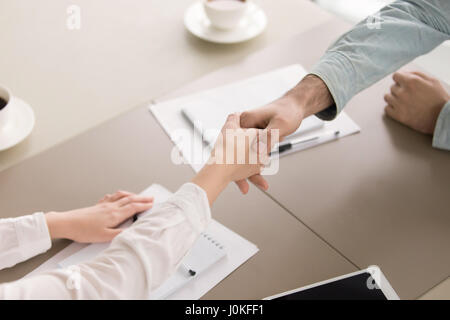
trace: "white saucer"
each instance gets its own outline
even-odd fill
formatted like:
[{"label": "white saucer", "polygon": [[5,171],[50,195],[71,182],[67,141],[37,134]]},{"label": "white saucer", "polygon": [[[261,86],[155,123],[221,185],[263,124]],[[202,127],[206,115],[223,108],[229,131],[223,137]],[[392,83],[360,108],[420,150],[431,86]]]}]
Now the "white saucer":
[{"label": "white saucer", "polygon": [[31,107],[26,103],[18,98],[14,97],[14,108],[11,109],[9,117],[10,117],[8,124],[3,128],[0,129],[0,151],[2,151],[12,147],[23,141],[32,131],[34,127],[35,123],[35,118],[34,113]]},{"label": "white saucer", "polygon": [[267,18],[263,10],[258,6],[252,2],[249,2],[248,11],[238,26],[231,30],[221,30],[212,26],[205,13],[202,1],[198,1],[188,8],[185,15],[184,22],[187,29],[196,36],[204,40],[217,43],[236,43],[249,40],[257,36],[266,28],[267,22]]}]

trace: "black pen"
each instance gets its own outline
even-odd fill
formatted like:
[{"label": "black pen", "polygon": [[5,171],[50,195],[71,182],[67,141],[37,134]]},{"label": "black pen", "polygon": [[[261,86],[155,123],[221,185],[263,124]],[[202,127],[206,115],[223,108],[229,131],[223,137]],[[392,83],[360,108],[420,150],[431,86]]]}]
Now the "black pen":
[{"label": "black pen", "polygon": [[277,150],[271,152],[271,154],[276,153],[280,154],[289,150],[290,150],[296,146],[302,144],[315,141],[317,140],[321,140],[323,142],[329,141],[334,139],[338,136],[340,132],[338,131],[334,131],[332,132],[327,132],[321,135],[320,135],[305,139],[295,139],[289,142],[282,144],[278,146]]}]

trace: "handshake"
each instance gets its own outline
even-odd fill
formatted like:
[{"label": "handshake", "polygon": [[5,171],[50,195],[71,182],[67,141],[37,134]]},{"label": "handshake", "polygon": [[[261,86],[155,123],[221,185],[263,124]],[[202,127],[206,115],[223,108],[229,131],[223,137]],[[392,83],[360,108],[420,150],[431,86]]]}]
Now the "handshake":
[{"label": "handshake", "polygon": [[[334,105],[334,100],[327,86],[319,77],[310,74],[303,78],[297,86],[277,100],[263,107],[239,114],[230,115],[222,130],[222,134],[215,147],[209,163],[222,163],[243,194],[247,193],[249,189],[247,179],[263,190],[268,190],[268,184],[261,174],[261,169],[269,163],[269,154],[273,146],[295,131],[300,125],[304,118],[318,113],[328,108],[330,111],[325,118],[332,120],[336,115],[337,111]],[[391,92],[384,96],[387,105],[385,111],[388,116],[417,131],[427,134],[433,134],[436,126],[439,115],[450,96],[438,80],[420,72],[396,72],[393,76],[394,84],[391,88]],[[235,150],[231,147],[233,138],[227,137],[227,131],[229,136],[233,136],[243,141],[242,137],[249,138],[251,143],[238,145],[241,155],[238,151],[238,157],[231,156],[222,161],[224,155],[235,154]]]},{"label": "handshake", "polygon": [[[234,180],[243,194],[247,193],[249,189],[249,181],[264,190],[268,190],[268,184],[261,174],[263,169],[270,164],[270,152],[273,146],[279,142],[279,129],[272,125],[279,125],[280,118],[274,117],[275,121],[266,126],[250,122],[265,110],[261,109],[254,114],[251,112],[237,113],[229,115],[218,137],[209,159],[202,171],[208,171],[208,175],[212,175],[219,179],[223,180],[226,185]],[[298,127],[293,127],[294,132]]]},{"label": "handshake", "polygon": [[[270,163],[270,152],[274,145],[283,140],[283,138],[297,130],[303,119],[313,113],[312,107],[318,103],[325,104],[332,104],[332,97],[324,83],[317,77],[309,75],[298,85],[304,85],[301,91],[292,90],[279,99],[263,107],[250,111],[230,115],[222,129],[207,165],[201,171],[207,171],[211,170],[223,172],[223,179],[228,182],[235,181],[242,193],[246,194],[249,189],[249,181],[264,190],[268,189],[268,184],[261,174],[262,169]],[[316,89],[315,92],[322,91],[323,95],[310,95],[311,89]]]},{"label": "handshake", "polygon": [[[268,189],[268,184],[261,174],[263,168],[270,163],[269,146],[268,131],[255,128],[241,128],[241,114],[236,113],[229,115],[219,135],[206,166],[215,167],[217,171],[223,172],[222,175],[227,182],[235,181],[242,193],[245,194],[249,191],[249,185],[247,179],[264,190]],[[271,137],[277,135],[272,132]]]}]

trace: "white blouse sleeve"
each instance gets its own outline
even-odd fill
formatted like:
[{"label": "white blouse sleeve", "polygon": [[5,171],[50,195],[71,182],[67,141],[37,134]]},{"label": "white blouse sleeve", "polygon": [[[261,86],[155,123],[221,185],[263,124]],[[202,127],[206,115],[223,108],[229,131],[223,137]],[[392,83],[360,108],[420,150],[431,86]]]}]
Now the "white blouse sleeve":
[{"label": "white blouse sleeve", "polygon": [[42,212],[31,215],[17,218],[0,219],[0,270],[6,268],[11,267],[34,256],[47,251],[51,246],[51,241],[46,221],[44,214]]},{"label": "white blouse sleeve", "polygon": [[191,183],[182,186],[176,194],[163,204],[154,207],[151,214],[140,217],[138,221],[115,238],[108,249],[91,262],[83,263],[67,269],[58,269],[6,284],[0,285],[0,299],[144,299],[148,297],[150,292],[157,287],[175,271],[180,262],[190,249],[199,235],[207,226],[211,218],[207,196],[203,189]]}]

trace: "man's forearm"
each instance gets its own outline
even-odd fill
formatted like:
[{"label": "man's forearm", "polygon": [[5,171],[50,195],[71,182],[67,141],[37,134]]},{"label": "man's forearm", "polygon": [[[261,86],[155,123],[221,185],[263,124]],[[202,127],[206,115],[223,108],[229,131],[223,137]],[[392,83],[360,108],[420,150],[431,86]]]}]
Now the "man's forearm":
[{"label": "man's forearm", "polygon": [[304,77],[294,88],[287,92],[284,96],[265,106],[260,108],[247,111],[241,114],[241,126],[244,128],[257,128],[269,130],[276,129],[281,139],[294,132],[300,125],[303,119],[314,114],[320,114],[328,110],[332,109],[336,110],[333,97],[324,81],[319,77],[311,74]]},{"label": "man's forearm", "polygon": [[334,105],[334,100],[327,86],[319,77],[310,74],[305,77],[292,89],[285,94],[279,101],[284,104],[284,102],[296,105],[302,112],[303,118],[320,112]]},{"label": "man's forearm", "polygon": [[350,99],[356,94],[412,60],[416,57],[429,51],[444,41],[450,38],[450,0],[432,0],[426,1],[412,0],[410,1],[396,1],[382,9],[379,13],[375,14],[377,25],[373,25],[373,17],[368,18],[355,26],[348,32],[339,38],[328,50],[311,72],[319,77],[325,82],[333,97],[336,105],[335,109],[327,110],[317,116],[326,120],[332,120],[345,106]]}]

